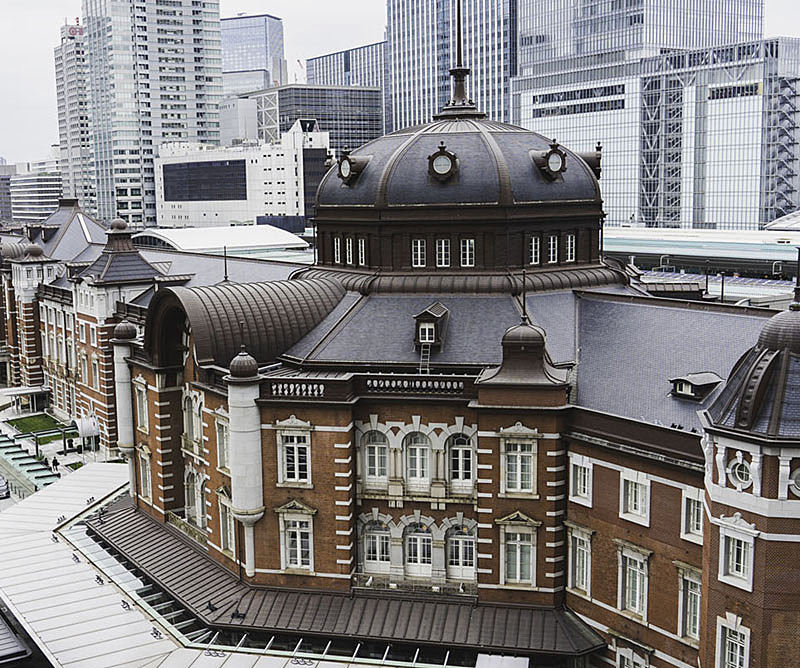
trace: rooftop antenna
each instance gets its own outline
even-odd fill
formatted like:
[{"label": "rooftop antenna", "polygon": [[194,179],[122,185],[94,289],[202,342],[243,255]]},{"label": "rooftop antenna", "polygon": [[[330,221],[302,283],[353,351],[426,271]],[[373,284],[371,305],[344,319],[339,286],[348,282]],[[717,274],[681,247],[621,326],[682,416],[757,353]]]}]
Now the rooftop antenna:
[{"label": "rooftop antenna", "polygon": [[467,102],[465,79],[469,72],[469,68],[465,68],[463,64],[462,33],[462,0],[456,0],[456,67],[450,71],[454,79],[454,84],[453,103],[455,104]]},{"label": "rooftop antenna", "polygon": [[227,252],[227,246],[223,246],[224,268],[224,282],[228,282],[229,279],[228,275]]},{"label": "rooftop antenna", "polygon": [[794,291],[794,296],[793,301],[788,308],[793,311],[800,311],[800,246],[797,247],[798,253],[798,257],[796,269],[796,277]]}]

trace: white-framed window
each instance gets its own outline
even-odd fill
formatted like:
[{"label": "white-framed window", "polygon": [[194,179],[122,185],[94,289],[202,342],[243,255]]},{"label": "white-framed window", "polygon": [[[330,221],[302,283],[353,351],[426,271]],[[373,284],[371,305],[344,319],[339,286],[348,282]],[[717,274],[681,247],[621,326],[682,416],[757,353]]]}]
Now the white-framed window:
[{"label": "white-framed window", "polygon": [[541,261],[541,240],[539,236],[532,236],[529,241],[528,256],[528,263],[531,265],[538,265]]},{"label": "white-framed window", "polygon": [[418,325],[418,335],[420,343],[434,343],[436,339],[436,329],[434,323],[424,322],[420,322]]},{"label": "white-framed window", "polygon": [[405,537],[405,555],[406,573],[411,576],[424,577],[430,577],[432,566],[432,536],[428,528],[419,524],[413,524],[406,530]]},{"label": "white-framed window", "polygon": [[99,365],[97,360],[93,359],[91,363],[92,371],[92,386],[98,390],[100,386],[99,369]]},{"label": "white-framed window", "polygon": [[720,526],[719,572],[718,579],[723,582],[744,590],[752,591],[753,570],[754,532],[741,530],[736,527]]},{"label": "white-framed window", "polygon": [[353,241],[352,237],[348,237],[345,242],[346,260],[346,264],[351,265],[353,264]]},{"label": "white-framed window", "polygon": [[358,238],[358,266],[366,266],[366,240],[363,238]]},{"label": "white-framed window", "polygon": [[388,466],[389,450],[387,437],[382,433],[376,430],[370,430],[364,434],[362,438],[364,473],[364,481],[367,486],[385,486],[388,480]]},{"label": "white-framed window", "polygon": [[516,526],[504,527],[504,579],[505,583],[535,585],[535,535],[532,528]]},{"label": "white-framed window", "polygon": [[202,473],[196,472],[193,468],[187,467],[184,476],[184,492],[185,498],[184,515],[184,519],[188,522],[198,527],[205,528],[207,521],[207,517],[205,499],[205,481]]},{"label": "white-framed window", "polygon": [[531,441],[510,441],[505,441],[505,487],[507,492],[516,493],[534,493],[536,488],[535,473],[535,444]]},{"label": "white-framed window", "polygon": [[461,267],[475,267],[475,239],[471,238],[466,239],[461,239],[460,244],[460,263]]},{"label": "white-framed window", "polygon": [[97,331],[95,327],[94,326],[90,326],[90,343],[92,346],[96,346],[97,342]]},{"label": "white-framed window", "polygon": [[679,569],[679,586],[678,635],[694,641],[699,641],[700,633],[701,595],[702,586],[701,581],[701,572],[681,565]]},{"label": "white-framed window", "polygon": [[278,482],[288,484],[310,484],[311,480],[310,441],[308,433],[283,433],[279,435],[282,464],[281,468],[282,476]]},{"label": "white-framed window", "polygon": [[141,497],[147,500],[151,500],[152,492],[150,457],[147,453],[140,452],[139,458],[140,478],[140,493]]},{"label": "white-framed window", "polygon": [[449,467],[451,490],[457,493],[472,489],[473,481],[473,450],[470,438],[464,434],[454,434],[448,438],[447,445],[449,456]]},{"label": "white-framed window", "polygon": [[387,527],[377,522],[370,522],[364,527],[363,536],[363,540],[364,568],[365,572],[380,573],[388,573],[390,569],[391,553],[391,542],[390,533]]},{"label": "white-framed window", "polygon": [[216,422],[216,436],[217,452],[218,468],[228,470],[230,460],[229,441],[229,424],[227,419],[217,417]]},{"label": "white-framed window", "polygon": [[558,242],[559,240],[557,235],[548,235],[548,263],[553,264],[558,262]]},{"label": "white-framed window", "polygon": [[428,487],[430,483],[430,466],[431,446],[429,438],[420,432],[412,432],[405,437],[403,442],[406,456],[406,481],[410,489],[422,490]]},{"label": "white-framed window", "polygon": [[450,267],[450,239],[436,239],[436,266],[442,268]]},{"label": "white-framed window", "polygon": [[146,385],[136,383],[134,388],[136,412],[136,424],[138,429],[146,434],[149,430]]},{"label": "white-framed window", "polygon": [[624,469],[620,475],[620,501],[619,516],[629,521],[644,525],[649,527],[650,503],[650,481],[645,473]]},{"label": "white-framed window", "polygon": [[411,244],[411,261],[412,267],[418,268],[426,266],[426,239],[412,239]]},{"label": "white-framed window", "polygon": [[447,564],[447,578],[461,580],[473,580],[475,575],[475,539],[473,531],[464,526],[460,526],[449,530],[446,536]]},{"label": "white-framed window", "polygon": [[90,380],[88,376],[88,361],[86,357],[82,356],[80,361],[81,375],[81,380],[84,385],[90,385]]},{"label": "white-framed window", "polygon": [[702,544],[703,534],[703,490],[698,488],[683,488],[682,494],[681,538],[688,541],[698,544]]},{"label": "white-framed window", "polygon": [[625,647],[621,647],[617,649],[617,660],[616,664],[618,668],[647,668],[649,663],[646,657],[634,651],[633,649]]},{"label": "white-framed window", "polygon": [[311,522],[310,518],[291,518],[287,517],[284,521],[285,543],[285,563],[287,569],[304,569],[311,570],[312,558],[312,545]]},{"label": "white-framed window", "polygon": [[570,462],[569,499],[571,501],[586,506],[591,507],[593,498],[593,465],[591,458],[581,455],[570,453],[569,458]]},{"label": "white-framed window", "polygon": [[341,238],[337,236],[333,238],[333,259],[334,263],[339,264],[341,263]]},{"label": "white-framed window", "polygon": [[735,458],[730,461],[726,470],[730,484],[740,491],[749,488],[753,482],[750,465],[743,457],[741,451],[737,451]]},{"label": "white-framed window", "polygon": [[573,232],[565,236],[565,262],[574,262],[576,258],[576,236]]},{"label": "white-framed window", "polygon": [[651,552],[626,543],[622,541],[616,540],[618,547],[618,608],[646,621],[648,605],[648,563]]},{"label": "white-framed window", "polygon": [[732,613],[726,613],[725,617],[717,617],[717,635],[716,648],[717,662],[715,668],[750,668],[750,629],[741,625],[741,619]]},{"label": "white-framed window", "polygon": [[568,587],[584,596],[591,596],[591,542],[592,530],[570,523],[566,523],[568,528]]},{"label": "white-framed window", "polygon": [[224,551],[235,555],[235,524],[232,511],[229,505],[220,499],[219,506],[220,528],[220,548]]}]

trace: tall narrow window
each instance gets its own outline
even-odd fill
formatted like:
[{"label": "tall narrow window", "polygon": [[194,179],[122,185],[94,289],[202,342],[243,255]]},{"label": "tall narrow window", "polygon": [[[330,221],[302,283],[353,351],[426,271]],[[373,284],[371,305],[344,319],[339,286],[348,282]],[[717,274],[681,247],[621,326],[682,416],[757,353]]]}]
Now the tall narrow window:
[{"label": "tall narrow window", "polygon": [[423,239],[412,239],[412,254],[411,261],[412,267],[418,268],[426,266],[426,241]]},{"label": "tall narrow window", "polygon": [[744,540],[730,536],[725,537],[725,548],[727,559],[727,574],[735,577],[744,578],[748,576],[750,560],[749,544]]},{"label": "tall narrow window", "polygon": [[406,451],[406,462],[407,460],[406,473],[407,483],[410,488],[425,488],[429,484],[430,476],[429,464],[430,458],[430,441],[425,435],[419,432],[415,432],[406,436],[404,440],[404,444]]},{"label": "tall narrow window", "polygon": [[220,469],[227,469],[229,465],[229,426],[227,420],[217,419],[216,424],[216,437],[217,447],[218,465]]},{"label": "tall narrow window", "polygon": [[533,492],[534,486],[534,459],[532,443],[524,442],[507,442],[505,446],[506,452],[506,489],[510,492]]},{"label": "tall narrow window", "polygon": [[310,483],[310,450],[307,436],[303,434],[284,434],[281,439],[282,443],[284,472],[283,481],[290,483]]},{"label": "tall narrow window", "polygon": [[695,577],[690,577],[682,573],[681,580],[681,635],[699,641],[700,625],[701,583],[699,578],[699,574]]},{"label": "tall narrow window", "polygon": [[220,502],[219,506],[220,512],[220,546],[223,551],[234,553],[235,537],[235,528],[233,515],[230,506],[224,503]]},{"label": "tall narrow window", "polygon": [[539,265],[541,260],[540,247],[540,236],[532,236],[529,241],[529,264],[534,265]]},{"label": "tall narrow window", "polygon": [[388,573],[390,564],[390,553],[391,543],[390,534],[387,527],[376,522],[369,522],[364,529],[364,567],[366,572]]},{"label": "tall narrow window", "polygon": [[467,239],[462,239],[460,243],[461,267],[474,267],[475,263],[475,240],[471,238]]},{"label": "tall narrow window", "polygon": [[548,263],[552,264],[558,262],[558,235],[548,235]]},{"label": "tall narrow window", "polygon": [[288,568],[309,569],[311,562],[311,535],[310,522],[307,520],[301,520],[291,519],[286,521],[286,563]]},{"label": "tall narrow window", "polygon": [[475,539],[472,531],[463,526],[450,530],[447,536],[447,574],[448,578],[464,580],[473,580],[475,573]]},{"label": "tall narrow window", "polygon": [[366,266],[366,240],[363,238],[358,238],[358,266]]},{"label": "tall narrow window", "polygon": [[432,537],[429,530],[425,527],[421,525],[411,525],[407,531],[405,539],[406,559],[406,571],[408,575],[415,576],[430,576],[431,572],[432,558]]},{"label": "tall narrow window", "polygon": [[136,413],[137,425],[138,429],[144,432],[148,432],[148,415],[147,410],[146,387],[137,384],[135,387]]},{"label": "tall narrow window", "polygon": [[375,430],[370,430],[362,437],[365,479],[366,486],[375,485],[384,485],[388,478],[388,438],[382,433]]},{"label": "tall narrow window", "polygon": [[565,254],[566,255],[565,260],[567,262],[574,262],[576,258],[576,238],[575,234],[567,234],[565,239],[566,243]]},{"label": "tall narrow window", "polygon": [[460,488],[471,488],[473,476],[473,453],[470,439],[465,434],[457,434],[450,437],[448,441],[450,456],[450,479],[453,487],[456,491]]},{"label": "tall narrow window", "polygon": [[149,500],[151,499],[151,471],[149,458],[146,453],[141,453],[139,458],[140,468],[140,493],[142,498]]},{"label": "tall narrow window", "polygon": [[747,637],[743,632],[729,628],[723,627],[722,631],[723,633],[722,664],[723,668],[746,668],[749,664],[747,653]]},{"label": "tall narrow window", "polygon": [[505,581],[513,583],[532,583],[533,565],[533,542],[531,533],[506,529],[505,534]]},{"label": "tall narrow window", "polygon": [[621,555],[622,593],[622,608],[644,618],[646,612],[647,590],[647,575],[646,558],[642,555],[626,552]]},{"label": "tall narrow window", "polygon": [[450,267],[450,239],[436,239],[436,266],[442,268]]},{"label": "tall narrow window", "polygon": [[346,240],[346,264],[351,265],[353,264],[353,240],[350,236]]},{"label": "tall narrow window", "polygon": [[587,533],[573,529],[570,535],[570,575],[569,580],[571,588],[588,595],[590,591],[591,567],[591,555],[590,538]]},{"label": "tall narrow window", "polygon": [[337,264],[341,263],[341,241],[340,237],[334,237],[333,242],[333,261]]}]

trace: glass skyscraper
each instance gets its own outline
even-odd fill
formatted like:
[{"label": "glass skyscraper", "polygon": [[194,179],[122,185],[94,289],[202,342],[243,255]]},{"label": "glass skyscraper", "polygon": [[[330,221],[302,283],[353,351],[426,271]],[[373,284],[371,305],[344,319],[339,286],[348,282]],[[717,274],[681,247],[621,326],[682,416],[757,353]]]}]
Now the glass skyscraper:
[{"label": "glass skyscraper", "polygon": [[268,14],[250,16],[242,15],[221,19],[223,92],[226,97],[287,83],[287,65],[284,54],[284,36],[282,19]]},{"label": "glass skyscraper", "polygon": [[[387,63],[392,112],[392,127],[396,129],[430,121],[433,114],[438,112],[451,96],[449,71],[455,64],[455,0],[387,0]],[[502,121],[510,120],[509,78],[516,73],[517,47],[517,0],[461,0],[463,4],[463,42],[464,64],[472,70],[467,89],[469,95],[490,118]]]},{"label": "glass skyscraper", "polygon": [[107,220],[119,216],[135,227],[156,224],[155,192],[153,159],[158,146],[163,142],[176,141],[217,143],[219,139],[218,107],[221,94],[221,56],[218,2],[210,0],[136,0],[83,0],[84,23],[86,30],[91,141],[91,157],[99,218]]},{"label": "glass skyscraper", "polygon": [[800,41],[792,39],[761,40],[763,9],[761,0],[700,0],[690,4],[677,0],[609,0],[576,4],[566,0],[520,0],[519,76],[512,80],[512,121],[551,137],[576,150],[591,151],[599,140],[603,145],[603,192],[608,224],[659,227],[755,229],[798,207],[798,181],[794,151],[800,137],[796,107],[800,72]]}]

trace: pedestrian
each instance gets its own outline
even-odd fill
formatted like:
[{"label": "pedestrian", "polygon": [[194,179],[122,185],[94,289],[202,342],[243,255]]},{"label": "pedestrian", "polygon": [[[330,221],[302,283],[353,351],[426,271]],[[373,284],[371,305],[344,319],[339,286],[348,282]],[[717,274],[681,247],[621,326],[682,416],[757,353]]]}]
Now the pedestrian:
[{"label": "pedestrian", "polygon": [[54,472],[57,468],[59,463],[55,456],[54,455],[52,461],[51,466],[51,468]]}]

